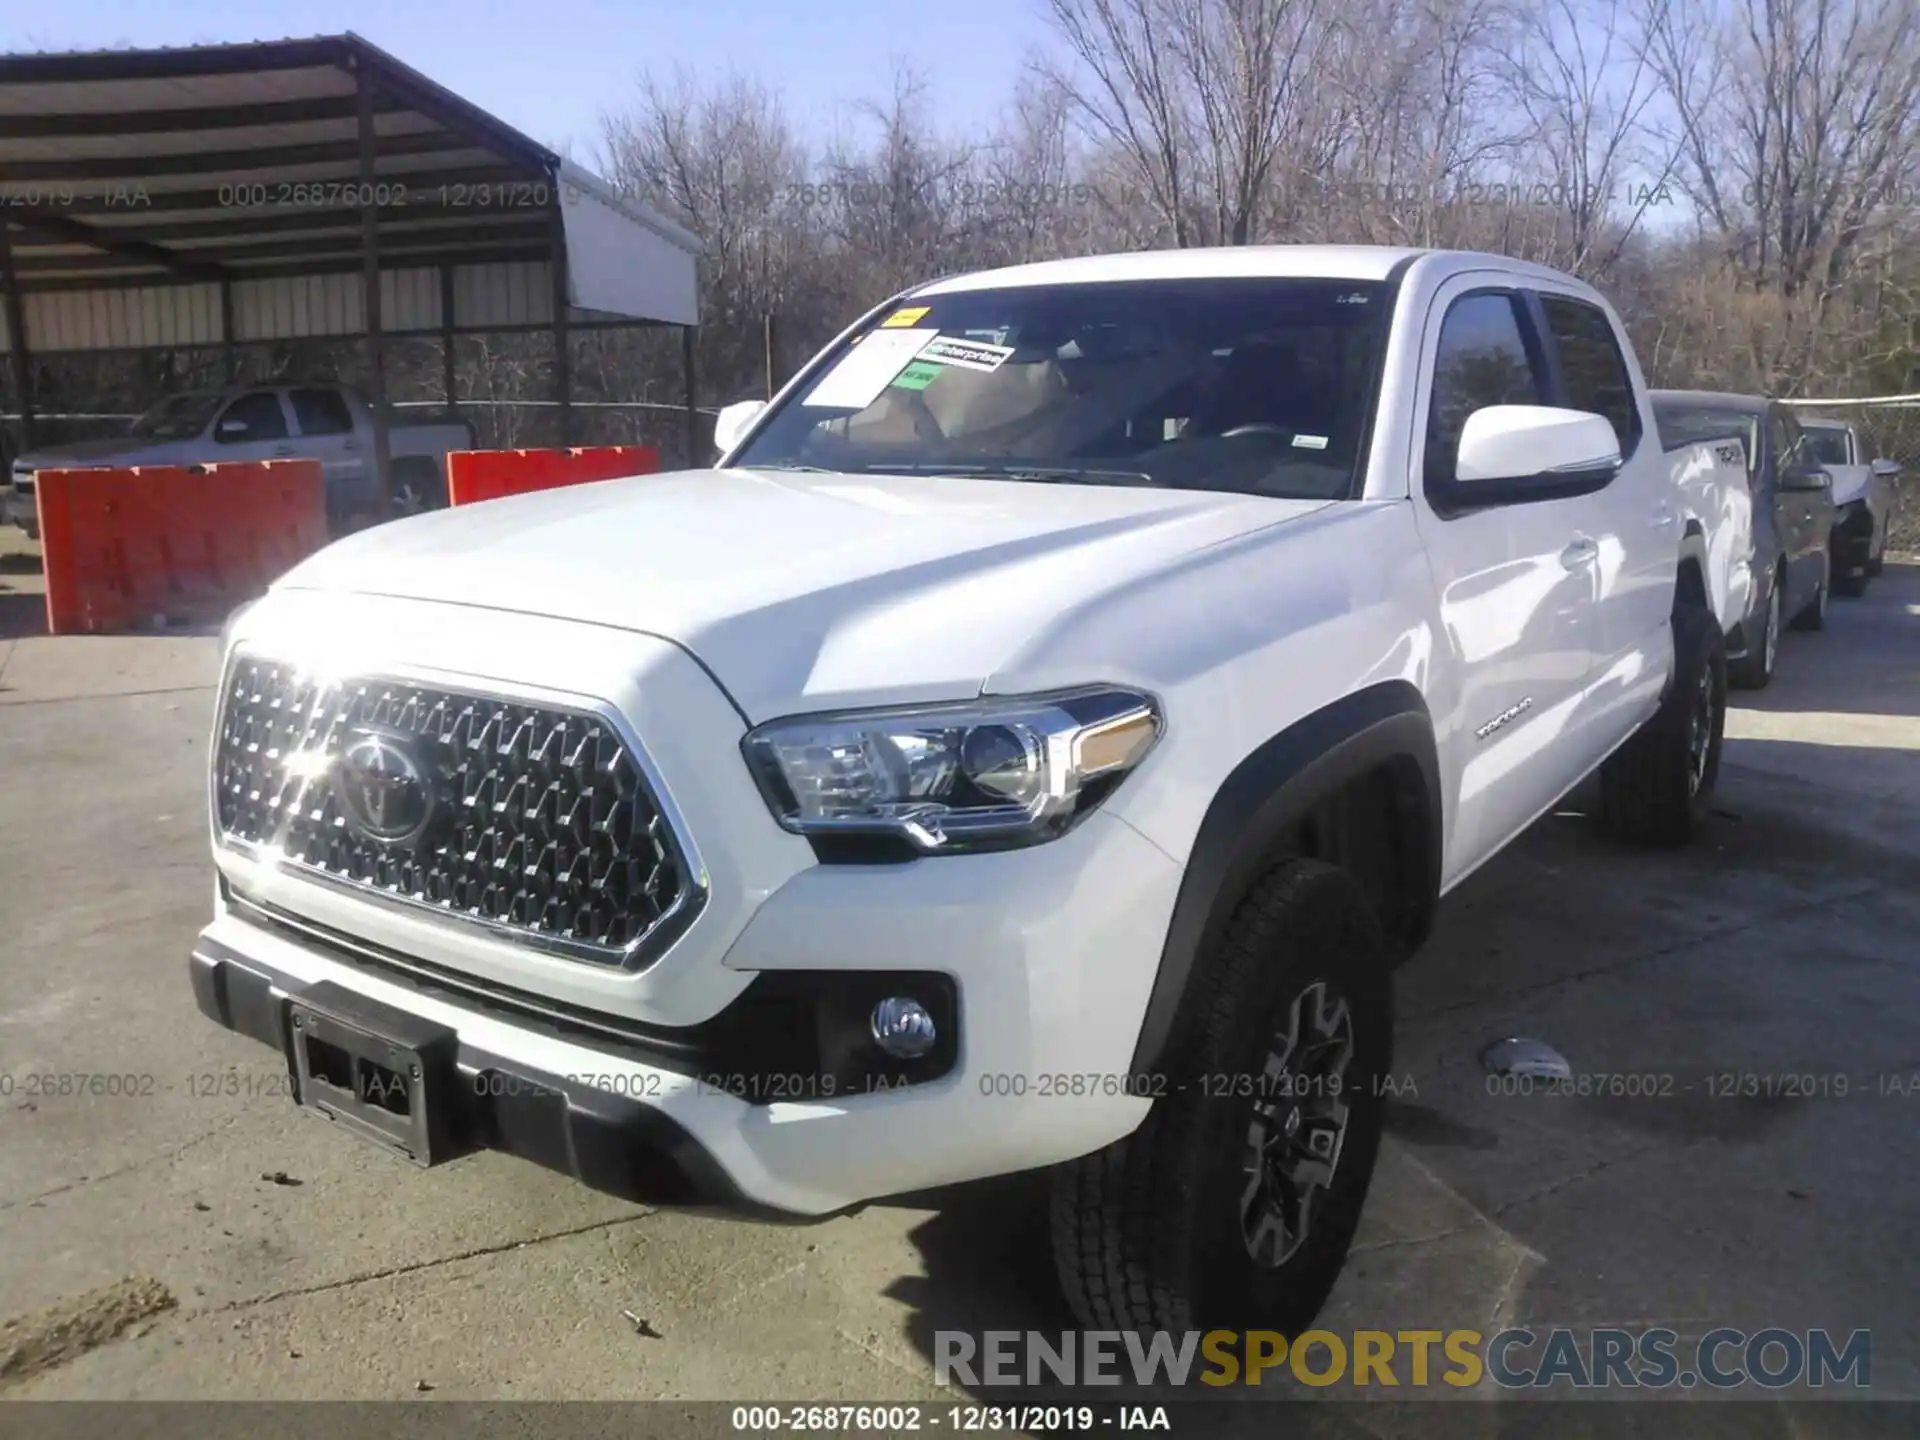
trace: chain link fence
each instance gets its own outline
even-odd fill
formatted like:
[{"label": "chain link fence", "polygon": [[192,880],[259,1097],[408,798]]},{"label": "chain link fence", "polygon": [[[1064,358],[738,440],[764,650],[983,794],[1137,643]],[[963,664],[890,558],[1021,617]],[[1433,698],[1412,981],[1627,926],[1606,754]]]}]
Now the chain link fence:
[{"label": "chain link fence", "polygon": [[1887,548],[1911,554],[1920,554],[1920,393],[1896,396],[1788,401],[1802,420],[1821,418],[1847,421],[1857,426],[1868,459],[1891,459],[1903,468],[1892,484],[1895,501]]}]

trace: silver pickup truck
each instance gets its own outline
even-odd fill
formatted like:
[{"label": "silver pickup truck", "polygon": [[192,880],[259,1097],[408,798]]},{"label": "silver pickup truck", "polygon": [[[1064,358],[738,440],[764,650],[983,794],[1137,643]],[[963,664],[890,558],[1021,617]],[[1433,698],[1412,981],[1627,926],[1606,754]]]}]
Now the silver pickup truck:
[{"label": "silver pickup truck", "polygon": [[[329,517],[336,528],[376,510],[375,415],[362,397],[337,384],[315,383],[188,391],[168,397],[134,421],[126,435],[37,449],[14,458],[0,518],[39,538],[34,475],[44,469],[148,465],[187,465],[307,457],[320,461],[325,472]],[[388,427],[394,508],[402,515],[446,504],[446,454],[473,447],[471,431],[463,422]]]}]

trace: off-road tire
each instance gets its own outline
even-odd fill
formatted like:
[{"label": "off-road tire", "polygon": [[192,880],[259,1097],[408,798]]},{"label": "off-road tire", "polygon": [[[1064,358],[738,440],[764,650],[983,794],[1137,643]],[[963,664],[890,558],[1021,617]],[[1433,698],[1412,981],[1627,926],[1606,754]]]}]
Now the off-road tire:
[{"label": "off-road tire", "polygon": [[[1699,606],[1685,606],[1672,619],[1675,658],[1674,673],[1657,712],[1605,762],[1600,771],[1600,818],[1606,829],[1620,839],[1647,846],[1676,847],[1692,841],[1705,820],[1718,773],[1726,709],[1726,667],[1724,638],[1715,617]],[[1697,725],[1705,725],[1705,751],[1696,750]],[[1698,713],[1703,700],[1711,707],[1708,715]]]},{"label": "off-road tire", "polygon": [[[1346,872],[1315,860],[1283,860],[1249,889],[1211,953],[1199,957],[1166,1060],[1149,1082],[1159,1094],[1138,1130],[1100,1151],[1055,1169],[1051,1200],[1053,1246],[1061,1285],[1080,1323],[1090,1329],[1182,1331],[1218,1327],[1300,1333],[1320,1309],[1344,1262],[1377,1157],[1392,1038],[1389,949],[1365,893]],[[1353,1056],[1341,1092],[1347,1101],[1346,1127],[1320,1208],[1295,1252],[1271,1269],[1256,1265],[1242,1229],[1256,1101],[1260,1081],[1296,998],[1318,984],[1347,1003]]]},{"label": "off-road tire", "polygon": [[408,456],[392,461],[392,486],[395,516],[402,516],[446,508],[448,501],[446,481],[438,466],[430,457]]}]

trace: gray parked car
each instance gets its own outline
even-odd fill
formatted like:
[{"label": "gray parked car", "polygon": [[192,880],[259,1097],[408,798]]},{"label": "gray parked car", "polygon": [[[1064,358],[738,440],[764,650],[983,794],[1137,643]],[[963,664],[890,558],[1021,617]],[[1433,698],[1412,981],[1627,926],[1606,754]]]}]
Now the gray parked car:
[{"label": "gray parked car", "polygon": [[1835,516],[1832,481],[1791,408],[1761,397],[1713,392],[1668,390],[1651,392],[1657,421],[1665,446],[1736,437],[1746,449],[1752,510],[1752,587],[1748,615],[1727,637],[1730,681],[1747,688],[1763,688],[1772,678],[1782,622],[1804,629],[1823,629],[1832,581],[1831,537]]},{"label": "gray parked car", "polygon": [[[38,539],[36,474],[41,469],[201,464],[298,458],[319,460],[324,474],[329,518],[337,530],[359,515],[370,515],[376,506],[375,415],[357,393],[330,382],[268,384],[220,391],[187,391],[168,397],[136,420],[125,435],[38,448],[9,463],[10,486],[0,493],[0,517]],[[462,422],[387,426],[394,507],[399,515],[441,507],[447,503],[446,456],[451,451],[473,449],[471,430]]]}]

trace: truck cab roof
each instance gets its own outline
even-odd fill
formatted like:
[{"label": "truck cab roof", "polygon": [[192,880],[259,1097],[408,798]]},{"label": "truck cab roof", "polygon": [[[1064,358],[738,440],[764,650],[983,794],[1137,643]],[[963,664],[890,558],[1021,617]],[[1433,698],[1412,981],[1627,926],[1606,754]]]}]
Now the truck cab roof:
[{"label": "truck cab roof", "polygon": [[1571,278],[1556,270],[1511,257],[1475,252],[1384,246],[1283,244],[1169,249],[1045,261],[945,277],[918,288],[915,295],[936,295],[1005,287],[1183,279],[1236,278],[1320,278],[1378,282],[1394,278],[1417,261],[1430,260],[1445,272],[1495,269],[1522,277],[1565,283]]}]

